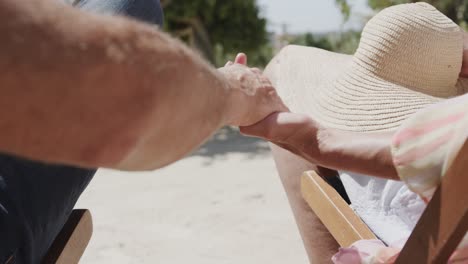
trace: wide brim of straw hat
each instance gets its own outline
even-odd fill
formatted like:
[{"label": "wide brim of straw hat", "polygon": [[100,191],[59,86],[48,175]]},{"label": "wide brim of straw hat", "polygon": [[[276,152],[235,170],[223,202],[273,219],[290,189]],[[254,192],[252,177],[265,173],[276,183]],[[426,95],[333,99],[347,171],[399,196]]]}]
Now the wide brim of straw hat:
[{"label": "wide brim of straw hat", "polygon": [[[342,130],[364,132],[396,130],[405,119],[421,109],[445,99],[428,95],[378,77],[369,72],[364,72],[354,65],[353,56],[335,53],[311,47],[293,46],[288,46],[281,51],[272,61],[265,70],[267,75],[271,78],[280,96],[292,112],[301,113],[311,116],[323,125]],[[467,81],[459,80],[456,87],[458,95],[468,91]]]}]

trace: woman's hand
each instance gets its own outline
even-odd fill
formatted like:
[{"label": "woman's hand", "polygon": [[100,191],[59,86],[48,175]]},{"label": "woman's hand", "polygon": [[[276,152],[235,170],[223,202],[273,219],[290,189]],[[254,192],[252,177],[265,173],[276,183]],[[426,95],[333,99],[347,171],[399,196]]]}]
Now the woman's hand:
[{"label": "woman's hand", "polygon": [[245,135],[262,138],[271,142],[298,155],[303,157],[315,164],[323,164],[323,157],[320,150],[324,148],[323,143],[326,143],[326,130],[311,118],[305,115],[287,112],[279,112],[268,116],[267,118],[251,126],[245,127],[240,127],[240,131]]},{"label": "woman's hand", "polygon": [[225,67],[219,69],[226,79],[229,86],[229,96],[226,107],[227,124],[238,126],[246,126],[251,125],[263,119],[271,113],[279,111],[286,111],[287,109],[271,83],[265,75],[257,68],[247,68],[247,56],[241,53],[237,55],[235,62],[228,62]]}]

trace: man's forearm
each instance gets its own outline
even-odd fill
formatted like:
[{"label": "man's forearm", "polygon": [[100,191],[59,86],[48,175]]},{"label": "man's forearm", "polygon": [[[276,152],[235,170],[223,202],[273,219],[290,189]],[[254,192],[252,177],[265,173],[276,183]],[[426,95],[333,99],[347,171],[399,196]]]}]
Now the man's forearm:
[{"label": "man's forearm", "polygon": [[152,27],[121,18],[96,16],[79,11],[54,1],[26,1],[4,0],[0,2],[0,33],[2,37],[0,44],[0,87],[2,95],[0,99],[0,150],[40,160],[66,163],[90,167],[101,166],[128,169],[147,169],[160,167],[179,158],[199,144],[226,121],[225,108],[230,91],[225,79],[182,45]]}]

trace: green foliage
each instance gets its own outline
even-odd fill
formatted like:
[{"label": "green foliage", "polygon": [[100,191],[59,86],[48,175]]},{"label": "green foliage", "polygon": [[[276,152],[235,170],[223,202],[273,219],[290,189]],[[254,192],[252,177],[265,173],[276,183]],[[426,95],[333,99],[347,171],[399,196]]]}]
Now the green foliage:
[{"label": "green foliage", "polygon": [[331,42],[333,47],[333,51],[346,54],[354,54],[359,44],[359,43],[361,36],[361,32],[357,31],[349,31],[334,35],[329,36],[330,42]]},{"label": "green foliage", "polygon": [[412,2],[413,1],[407,0],[368,0],[368,5],[374,10],[380,10],[390,6],[400,4]]},{"label": "green foliage", "polygon": [[335,1],[337,5],[344,17],[344,19],[346,22],[349,18],[351,11],[351,9],[349,5],[346,0],[335,0]]},{"label": "green foliage", "polygon": [[[268,43],[258,47],[254,52],[247,53],[248,57],[248,64],[257,67],[262,67],[266,66],[273,56],[273,49],[270,43]],[[218,66],[222,66],[228,61],[233,61],[236,55],[237,55],[237,51],[226,52],[221,44],[219,44],[214,46],[214,64]]]},{"label": "green foliage", "polygon": [[206,58],[219,65],[219,60],[229,55],[242,51],[250,55],[251,61],[256,59],[256,55],[260,61],[259,53],[265,52],[265,46],[268,42],[268,34],[266,30],[266,19],[259,17],[259,9],[254,0],[193,0],[189,1],[185,0],[171,0],[165,6],[165,29],[202,51],[203,54]]},{"label": "green foliage", "polygon": [[[428,3],[434,6],[452,20],[466,30],[468,29],[468,0],[367,0],[368,4],[373,10],[378,11],[393,5],[408,3],[423,1]],[[360,37],[360,33],[356,32],[346,32],[337,38],[331,37],[331,42],[333,45],[333,50],[342,53],[352,54],[358,46]],[[346,21],[349,17],[351,10],[348,0],[334,0],[340,9]]]},{"label": "green foliage", "polygon": [[292,44],[304,46],[316,47],[322,49],[329,50],[329,51],[333,50],[332,44],[331,43],[327,37],[316,37],[311,33],[306,33],[306,34],[295,37],[290,43]]},{"label": "green foliage", "polygon": [[[421,1],[426,2],[434,6],[452,20],[466,29],[468,18],[468,0],[368,0],[368,5],[374,10],[378,11],[390,6],[399,4],[417,2]],[[351,9],[347,1],[349,0],[334,0],[344,15],[345,19],[349,18],[350,11]]]},{"label": "green foliage", "polygon": [[294,37],[290,42],[291,44],[314,47],[335,52],[347,54],[353,54],[356,50],[359,44],[359,41],[361,36],[361,32],[355,31],[346,31],[348,32],[336,33],[331,33],[324,35],[319,36],[308,33]]},{"label": "green foliage", "polygon": [[468,1],[464,0],[426,0],[423,2],[425,2],[429,3],[434,6],[448,17],[454,21],[456,23],[462,26],[466,25],[466,23],[468,16],[467,9],[468,5]]}]

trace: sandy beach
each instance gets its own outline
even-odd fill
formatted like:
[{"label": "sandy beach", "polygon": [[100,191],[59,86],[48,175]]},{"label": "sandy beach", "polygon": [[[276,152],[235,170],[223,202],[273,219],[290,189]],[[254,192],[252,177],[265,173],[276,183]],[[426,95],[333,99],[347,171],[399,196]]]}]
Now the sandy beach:
[{"label": "sandy beach", "polygon": [[88,208],[92,212],[94,224],[94,234],[81,263],[198,263],[208,264],[255,263],[283,264],[288,263],[307,263],[306,256],[284,192],[277,174],[266,142],[257,139],[241,137],[233,128],[224,128],[196,152],[184,159],[158,171],[139,173],[129,173],[107,170],[100,170],[78,203],[77,208]]}]

